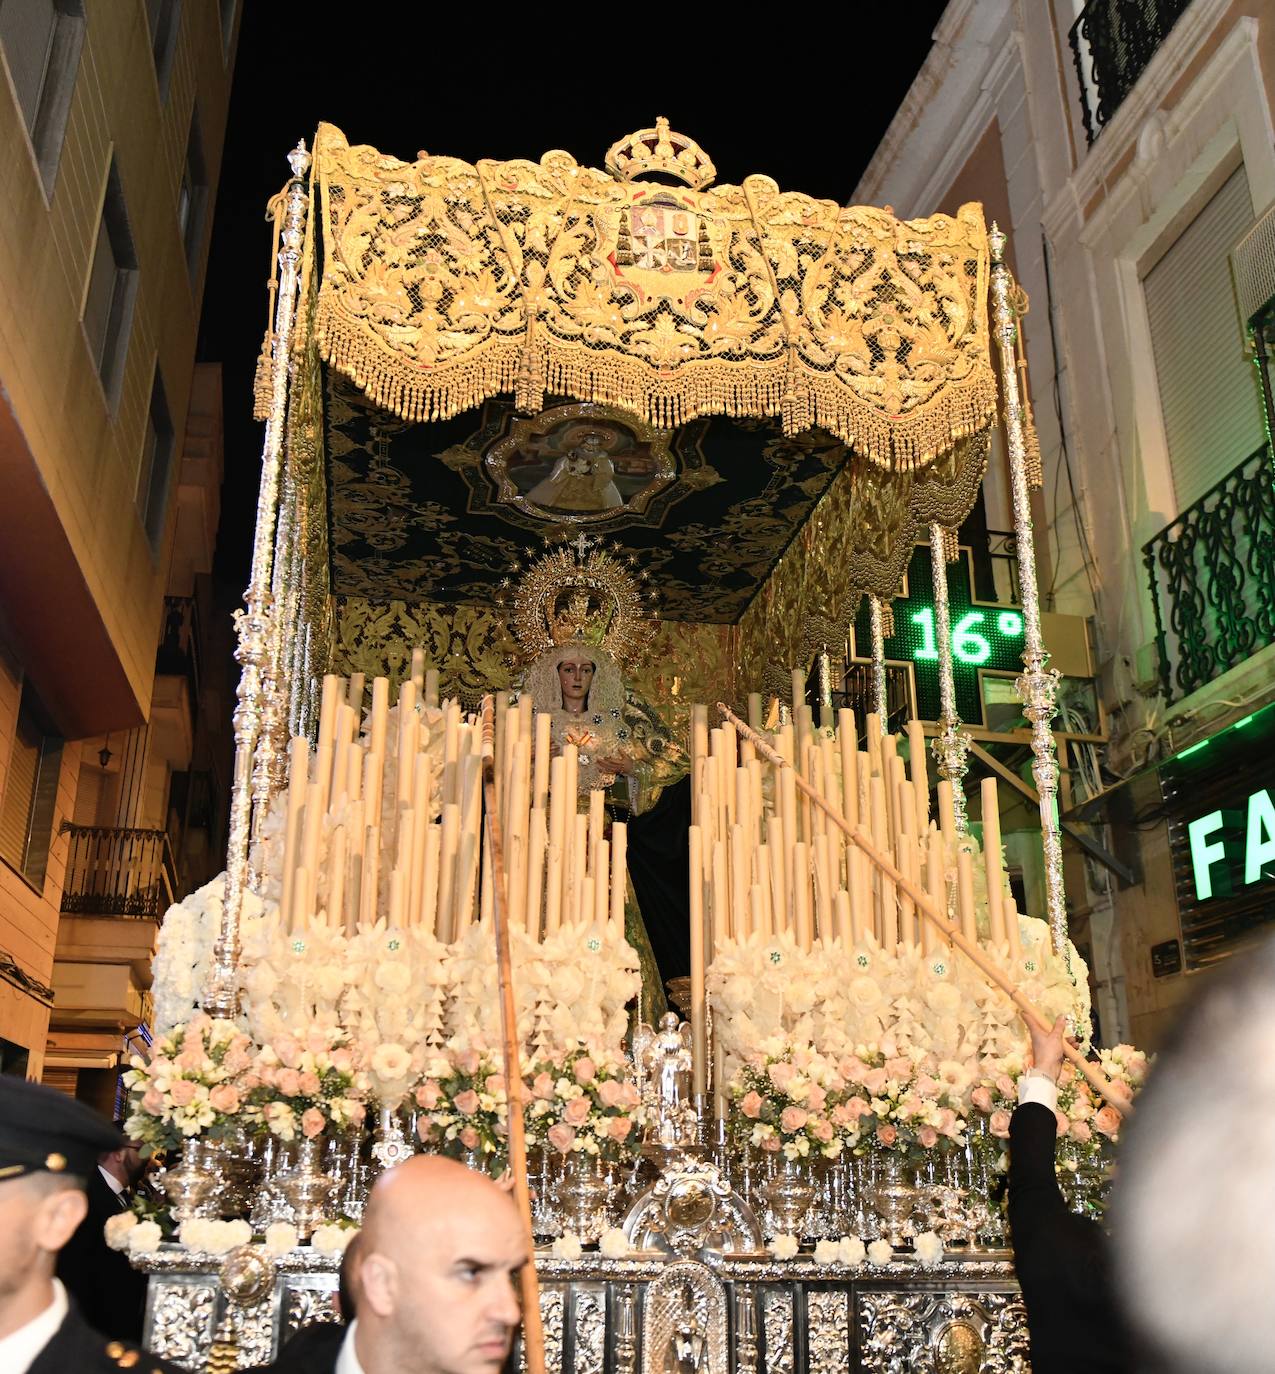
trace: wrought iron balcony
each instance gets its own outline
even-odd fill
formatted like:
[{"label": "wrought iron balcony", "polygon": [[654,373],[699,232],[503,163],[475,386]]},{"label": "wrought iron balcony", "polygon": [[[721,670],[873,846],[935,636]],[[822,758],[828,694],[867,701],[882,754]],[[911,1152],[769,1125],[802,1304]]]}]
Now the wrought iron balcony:
[{"label": "wrought iron balcony", "polygon": [[1186,696],[1275,641],[1275,470],[1266,446],[1251,455],[1142,548],[1149,577],[1154,607],[1160,681],[1167,702]]},{"label": "wrought iron balcony", "polygon": [[176,872],[167,832],[161,830],[72,826],[66,827],[70,840],[61,911],[68,914],[159,919],[174,899]]},{"label": "wrought iron balcony", "polygon": [[181,677],[187,681],[192,717],[198,710],[202,675],[200,657],[201,637],[197,602],[195,598],[166,596],[164,634],[157,650],[155,671],[157,675]]},{"label": "wrought iron balcony", "polygon": [[[1092,143],[1131,90],[1161,43],[1191,0],[1088,0],[1068,35],[1078,78],[1083,122],[1088,142]],[[1086,74],[1086,58],[1091,69]]]}]

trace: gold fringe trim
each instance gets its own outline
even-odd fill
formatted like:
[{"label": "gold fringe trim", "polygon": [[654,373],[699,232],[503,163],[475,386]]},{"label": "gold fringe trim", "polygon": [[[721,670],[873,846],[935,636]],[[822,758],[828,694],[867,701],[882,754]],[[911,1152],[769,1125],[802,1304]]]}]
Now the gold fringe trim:
[{"label": "gold fringe trim", "polygon": [[395,352],[341,308],[334,294],[321,287],[314,324],[320,356],[359,386],[376,405],[408,422],[442,421],[502,393],[514,392],[519,408],[535,413],[547,393],[622,407],[660,428],[675,428],[698,416],[713,414],[753,418],[782,416],[785,433],[794,435],[818,426],[841,439],[857,453],[890,472],[923,467],[987,424],[997,405],[995,383],[989,367],[950,385],[914,413],[890,417],[872,408],[832,376],[805,370],[799,358],[755,365],[706,359],[683,362],[672,375],[641,359],[576,346],[530,328],[523,337],[492,336],[461,356],[433,368]]},{"label": "gold fringe trim", "polygon": [[889,639],[895,634],[895,618],[893,604],[891,600],[881,600],[881,612],[883,639]]},{"label": "gold fringe trim", "polygon": [[955,562],[959,557],[959,531],[949,528],[942,528],[942,553],[944,562],[950,564]]}]

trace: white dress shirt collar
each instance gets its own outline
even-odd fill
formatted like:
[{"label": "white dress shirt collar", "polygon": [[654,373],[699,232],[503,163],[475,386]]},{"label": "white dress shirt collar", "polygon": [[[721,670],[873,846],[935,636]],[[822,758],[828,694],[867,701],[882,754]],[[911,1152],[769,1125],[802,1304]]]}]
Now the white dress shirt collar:
[{"label": "white dress shirt collar", "polygon": [[125,1186],[112,1174],[104,1167],[98,1163],[98,1168],[101,1175],[109,1187],[116,1196],[120,1196],[124,1194],[125,1190]]},{"label": "white dress shirt collar", "polygon": [[0,1369],[6,1374],[25,1374],[57,1332],[68,1312],[68,1298],[62,1283],[54,1277],[52,1281],[54,1299],[41,1313],[14,1332],[0,1340]]},{"label": "white dress shirt collar", "polygon": [[355,1349],[355,1335],[357,1328],[357,1318],[349,1325],[338,1354],[334,1369],[334,1374],[365,1374],[358,1358]]}]

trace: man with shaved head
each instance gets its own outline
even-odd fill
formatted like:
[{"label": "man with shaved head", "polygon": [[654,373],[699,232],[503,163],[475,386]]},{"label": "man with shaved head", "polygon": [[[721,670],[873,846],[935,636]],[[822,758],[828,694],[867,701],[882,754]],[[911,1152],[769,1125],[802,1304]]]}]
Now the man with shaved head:
[{"label": "man with shaved head", "polygon": [[357,1312],[332,1366],[335,1374],[497,1374],[506,1360],[521,1316],[517,1287],[519,1269],[531,1260],[528,1237],[512,1198],[486,1176],[440,1156],[417,1156],[381,1175],[371,1192],[359,1240]]}]

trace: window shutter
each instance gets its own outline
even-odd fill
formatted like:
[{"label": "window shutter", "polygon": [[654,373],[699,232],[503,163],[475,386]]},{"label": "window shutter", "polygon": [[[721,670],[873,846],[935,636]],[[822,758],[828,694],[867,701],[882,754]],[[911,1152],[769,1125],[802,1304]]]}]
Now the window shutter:
[{"label": "window shutter", "polygon": [[23,871],[40,759],[41,735],[32,729],[30,723],[20,714],[5,781],[3,799],[0,805],[0,857],[19,871]]},{"label": "window shutter", "polygon": [[1181,514],[1265,441],[1254,370],[1244,352],[1244,339],[1229,266],[1229,253],[1254,222],[1247,177],[1242,166],[1235,171],[1143,279],[1169,457],[1174,480],[1178,511],[1164,512],[1166,518]]}]

